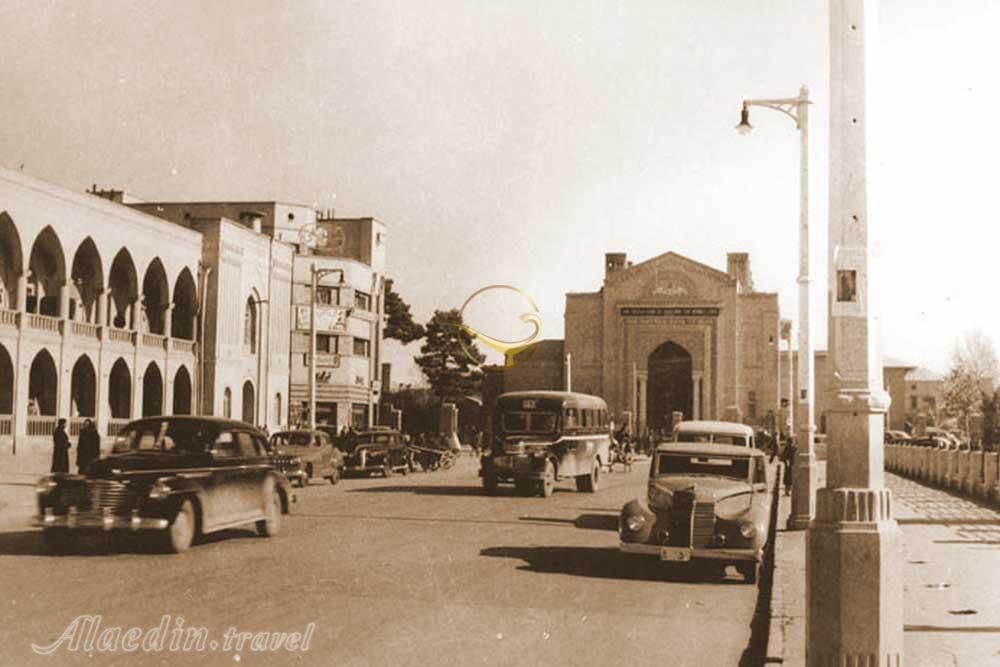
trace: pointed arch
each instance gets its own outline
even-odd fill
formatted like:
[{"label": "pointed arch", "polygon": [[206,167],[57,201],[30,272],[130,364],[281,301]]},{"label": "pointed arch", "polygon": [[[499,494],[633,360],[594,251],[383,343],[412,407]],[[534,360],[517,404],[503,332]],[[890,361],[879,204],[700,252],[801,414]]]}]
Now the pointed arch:
[{"label": "pointed arch", "polygon": [[77,417],[94,417],[96,413],[97,382],[95,368],[88,355],[82,354],[74,364],[71,377],[71,405],[70,416]]},{"label": "pointed arch", "polygon": [[151,261],[144,274],[142,289],[143,305],[143,312],[145,323],[139,330],[162,335],[166,334],[164,313],[170,302],[169,286],[162,261],[157,257]]},{"label": "pointed arch", "polygon": [[256,296],[256,293],[252,293],[245,302],[243,344],[244,350],[249,351],[250,354],[255,354],[257,350],[258,327],[259,325],[258,308],[259,300]]},{"label": "pointed arch", "polygon": [[242,389],[242,412],[241,417],[242,421],[251,424],[255,424],[255,390],[251,381],[248,380],[244,382]]},{"label": "pointed arch", "polygon": [[192,385],[190,375],[185,366],[180,366],[174,376],[173,389],[173,407],[172,414],[179,415],[184,415],[191,414],[192,394]]},{"label": "pointed arch", "polygon": [[29,372],[29,414],[44,415],[50,416],[56,414],[57,408],[58,384],[58,375],[53,357],[44,347],[37,353],[32,361]]},{"label": "pointed arch", "polygon": [[91,322],[97,322],[97,301],[104,288],[103,279],[104,274],[102,261],[98,250],[92,238],[88,236],[81,243],[75,252],[71,268],[71,277],[76,292],[69,295],[71,299],[69,317],[73,320]]},{"label": "pointed arch", "polygon": [[163,377],[158,365],[156,362],[150,362],[143,373],[142,417],[158,416],[163,414]]},{"label": "pointed arch", "polygon": [[6,348],[0,343],[0,414],[9,415],[13,413],[14,390],[14,378],[12,358]]},{"label": "pointed arch", "polygon": [[60,239],[51,226],[46,226],[35,239],[29,257],[29,269],[27,311],[56,317],[60,316],[60,291],[67,281],[65,257]]},{"label": "pointed arch", "polygon": [[0,213],[0,256],[3,260],[0,264],[0,308],[13,310],[24,308],[24,304],[17,302],[17,284],[19,279],[24,272],[22,244],[15,223],[5,211]]},{"label": "pointed arch", "polygon": [[109,374],[108,398],[110,410],[111,419],[131,419],[132,391],[132,375],[127,363],[123,358],[119,357],[114,363]]},{"label": "pointed arch", "polygon": [[138,297],[138,279],[135,264],[130,252],[124,247],[117,252],[112,262],[109,277],[109,285],[111,293],[111,298],[109,303],[106,324],[122,329],[128,329],[132,327],[131,321],[132,309]]},{"label": "pointed arch", "polygon": [[198,310],[198,297],[195,282],[189,268],[184,268],[178,276],[174,286],[173,295],[173,307],[170,336],[194,341],[195,317]]}]

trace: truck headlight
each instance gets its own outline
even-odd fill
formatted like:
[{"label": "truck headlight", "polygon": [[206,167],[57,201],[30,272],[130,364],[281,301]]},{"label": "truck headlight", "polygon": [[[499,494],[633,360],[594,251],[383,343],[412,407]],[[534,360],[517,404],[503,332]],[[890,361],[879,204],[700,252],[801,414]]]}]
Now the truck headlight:
[{"label": "truck headlight", "polygon": [[642,529],[646,522],[645,516],[639,515],[630,515],[625,520],[625,525],[628,530],[632,532],[637,532]]},{"label": "truck headlight", "polygon": [[740,525],[740,534],[745,538],[749,539],[755,536],[757,531],[755,524],[751,522],[745,522]]}]

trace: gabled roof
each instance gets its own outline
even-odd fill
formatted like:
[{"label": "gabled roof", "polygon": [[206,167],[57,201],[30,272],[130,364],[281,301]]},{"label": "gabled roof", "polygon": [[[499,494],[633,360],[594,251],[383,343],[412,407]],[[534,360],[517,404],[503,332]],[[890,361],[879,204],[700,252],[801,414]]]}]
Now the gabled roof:
[{"label": "gabled roof", "polygon": [[707,272],[719,279],[731,282],[735,280],[725,272],[672,251],[666,252],[629,267],[625,269],[625,272],[633,271],[647,266],[659,261],[666,259],[673,259],[689,265],[702,271]]}]

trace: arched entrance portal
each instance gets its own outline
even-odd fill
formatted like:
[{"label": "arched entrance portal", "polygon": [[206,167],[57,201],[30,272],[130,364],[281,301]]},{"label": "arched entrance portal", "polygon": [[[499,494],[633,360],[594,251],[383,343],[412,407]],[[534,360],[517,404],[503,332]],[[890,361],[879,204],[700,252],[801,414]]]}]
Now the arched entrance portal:
[{"label": "arched entrance portal", "polygon": [[5,347],[0,344],[0,414],[9,415],[13,413],[14,380],[13,371],[13,366],[11,358]]},{"label": "arched entrance portal", "polygon": [[131,419],[132,380],[130,371],[127,364],[122,358],[118,358],[112,367],[109,378],[109,387],[108,400],[112,419]]},{"label": "arched entrance portal", "polygon": [[55,363],[48,351],[43,349],[37,353],[31,364],[29,374],[29,396],[28,415],[42,415],[51,416],[56,414],[57,390],[58,375]]},{"label": "arched entrance portal", "polygon": [[673,342],[667,342],[656,348],[648,357],[648,380],[646,396],[647,427],[654,429],[668,429],[672,426],[670,417],[674,411],[682,412],[685,419],[692,419],[692,358],[687,350]]},{"label": "arched entrance portal", "polygon": [[71,380],[71,417],[94,417],[96,404],[96,373],[88,355],[82,355],[73,366]]}]

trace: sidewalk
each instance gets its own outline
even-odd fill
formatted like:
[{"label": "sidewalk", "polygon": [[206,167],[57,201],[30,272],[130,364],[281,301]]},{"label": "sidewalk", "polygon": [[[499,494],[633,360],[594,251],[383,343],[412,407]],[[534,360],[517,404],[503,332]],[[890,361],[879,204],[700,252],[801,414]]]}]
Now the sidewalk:
[{"label": "sidewalk", "polygon": [[[24,529],[30,522],[35,510],[35,484],[40,477],[47,473],[51,464],[51,452],[38,448],[32,449],[22,448],[16,456],[6,451],[0,454],[0,530]],[[71,465],[73,461],[73,450],[71,450]]]},{"label": "sidewalk", "polygon": [[[887,473],[886,480],[892,494],[904,545],[904,640],[905,664],[909,667],[1000,665],[1000,547],[1000,513],[997,509]],[[779,529],[776,536],[776,556],[768,662],[799,666],[805,664],[805,531],[782,531],[790,500],[783,496],[779,505]]]}]

